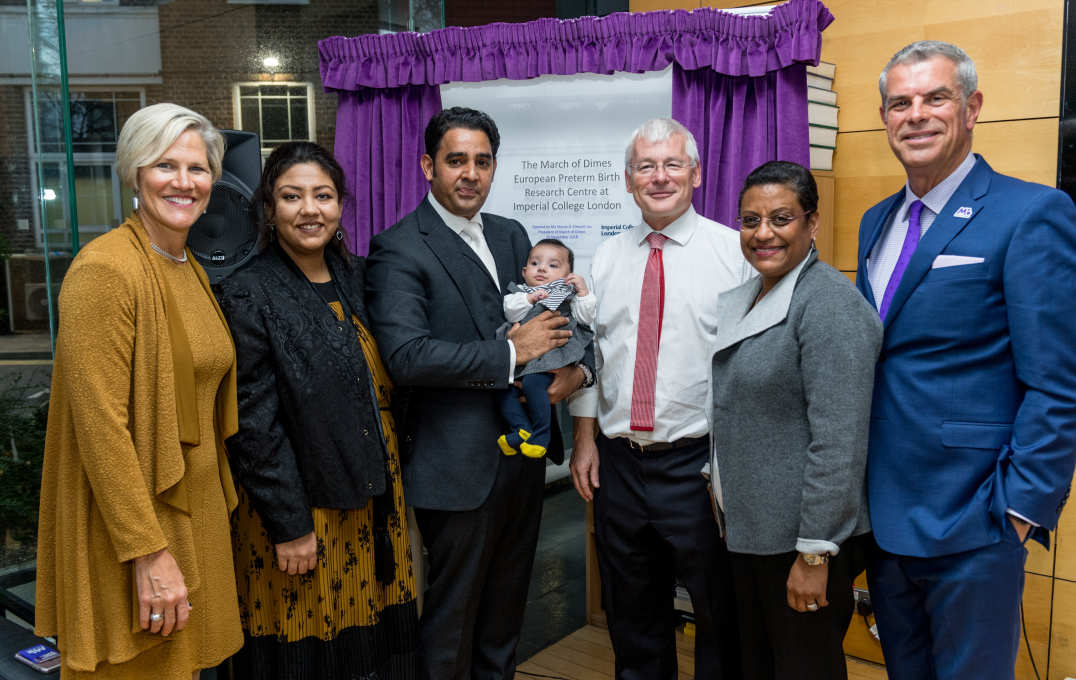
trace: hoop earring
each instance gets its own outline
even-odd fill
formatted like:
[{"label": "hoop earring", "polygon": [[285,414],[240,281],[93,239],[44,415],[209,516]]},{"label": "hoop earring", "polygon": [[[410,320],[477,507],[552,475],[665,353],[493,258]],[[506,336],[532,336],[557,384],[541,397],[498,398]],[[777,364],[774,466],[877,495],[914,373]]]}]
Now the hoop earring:
[{"label": "hoop earring", "polygon": [[337,231],[336,232],[335,237],[337,241],[343,241],[344,237],[344,234],[342,230],[338,227]]}]

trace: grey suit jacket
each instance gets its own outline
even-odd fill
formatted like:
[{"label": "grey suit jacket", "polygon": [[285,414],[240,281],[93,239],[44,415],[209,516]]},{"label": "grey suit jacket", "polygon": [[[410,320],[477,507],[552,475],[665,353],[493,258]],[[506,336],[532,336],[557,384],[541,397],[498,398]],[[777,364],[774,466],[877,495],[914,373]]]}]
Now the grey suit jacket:
[{"label": "grey suit jacket", "polygon": [[787,275],[752,309],[751,305],[762,285],[758,277],[720,296],[717,316],[726,323],[719,329],[713,362],[713,459],[721,484],[729,551],[765,555],[797,550],[797,541],[833,543],[836,547],[850,537],[870,530],[866,501],[865,472],[869,420],[875,365],[882,338],[882,327],[877,314],[842,273],[823,263],[813,251],[799,267]]},{"label": "grey suit jacket", "polygon": [[[372,240],[367,265],[367,305],[373,332],[389,373],[399,390],[395,395],[406,501],[415,507],[444,510],[471,510],[480,506],[489,494],[502,456],[496,442],[504,427],[497,404],[497,391],[508,387],[509,353],[507,342],[494,336],[503,321],[502,296],[507,284],[521,271],[531,244],[519,222],[483,212],[484,236],[496,262],[499,281],[495,284],[473,250],[452,231],[425,198],[415,211]],[[560,443],[559,437],[553,437],[553,447]]]}]

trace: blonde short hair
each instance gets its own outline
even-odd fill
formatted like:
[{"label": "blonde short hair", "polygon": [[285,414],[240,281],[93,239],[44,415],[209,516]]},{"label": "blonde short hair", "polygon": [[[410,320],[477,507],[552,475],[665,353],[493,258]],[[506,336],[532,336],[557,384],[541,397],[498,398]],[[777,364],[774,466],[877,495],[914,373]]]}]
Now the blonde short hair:
[{"label": "blonde short hair", "polygon": [[221,134],[205,116],[174,103],[161,103],[145,107],[134,113],[125,123],[118,138],[116,155],[117,171],[122,182],[137,191],[138,187],[138,169],[150,165],[164,154],[186,130],[197,130],[205,145],[209,167],[214,182],[221,177],[225,144]]}]

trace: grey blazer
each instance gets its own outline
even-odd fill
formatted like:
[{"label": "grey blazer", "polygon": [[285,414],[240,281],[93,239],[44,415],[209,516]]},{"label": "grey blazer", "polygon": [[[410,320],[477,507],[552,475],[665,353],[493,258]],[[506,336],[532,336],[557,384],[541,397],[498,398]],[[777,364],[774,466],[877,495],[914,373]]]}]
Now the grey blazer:
[{"label": "grey blazer", "polygon": [[801,265],[785,276],[755,307],[750,307],[762,285],[758,276],[719,297],[718,318],[727,321],[718,331],[713,362],[712,464],[719,476],[729,551],[765,555],[801,550],[818,552],[870,530],[865,485],[867,442],[875,365],[883,335],[879,316],[843,274],[818,260],[813,250]]}]

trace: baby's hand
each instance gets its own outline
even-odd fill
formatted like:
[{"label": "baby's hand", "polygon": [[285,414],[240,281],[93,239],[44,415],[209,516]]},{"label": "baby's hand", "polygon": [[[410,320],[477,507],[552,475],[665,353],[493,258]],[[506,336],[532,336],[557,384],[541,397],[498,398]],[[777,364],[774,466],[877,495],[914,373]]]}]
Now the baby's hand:
[{"label": "baby's hand", "polygon": [[529,304],[534,304],[543,299],[547,298],[549,294],[547,290],[539,289],[525,295]]},{"label": "baby's hand", "polygon": [[586,285],[584,277],[573,272],[566,276],[565,279],[566,283],[570,284],[575,288],[577,297],[584,297],[588,295],[589,291]]}]

